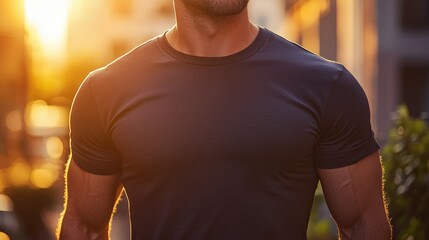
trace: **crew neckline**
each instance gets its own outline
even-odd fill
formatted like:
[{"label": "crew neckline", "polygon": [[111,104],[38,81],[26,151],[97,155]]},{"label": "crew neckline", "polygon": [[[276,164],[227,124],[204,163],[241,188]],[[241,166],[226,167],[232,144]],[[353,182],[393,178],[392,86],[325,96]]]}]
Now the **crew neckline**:
[{"label": "crew neckline", "polygon": [[259,30],[257,35],[255,39],[251,42],[249,46],[240,51],[230,55],[218,57],[206,57],[190,55],[177,50],[170,45],[167,40],[166,35],[167,32],[157,37],[157,41],[164,52],[165,51],[168,55],[179,61],[190,64],[199,65],[219,65],[231,63],[243,60],[253,55],[257,52],[264,47],[269,37],[269,30],[263,27],[259,26]]}]

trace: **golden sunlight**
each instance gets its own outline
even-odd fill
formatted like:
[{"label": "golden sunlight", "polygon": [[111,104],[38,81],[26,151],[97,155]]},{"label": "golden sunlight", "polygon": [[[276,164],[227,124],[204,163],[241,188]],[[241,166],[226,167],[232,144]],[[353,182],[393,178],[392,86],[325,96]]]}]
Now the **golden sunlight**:
[{"label": "golden sunlight", "polygon": [[64,147],[62,142],[60,138],[58,137],[52,136],[46,139],[46,150],[49,157],[54,159],[58,159],[63,155]]},{"label": "golden sunlight", "polygon": [[5,233],[0,231],[0,240],[10,240],[10,237]]},{"label": "golden sunlight", "polygon": [[32,171],[31,176],[31,182],[34,187],[41,188],[48,188],[52,186],[58,178],[59,173],[58,169],[57,171],[53,171],[49,169],[45,168],[37,168]]},{"label": "golden sunlight", "polygon": [[28,182],[30,178],[31,168],[25,161],[21,160],[16,160],[10,168],[9,167],[8,174],[9,180],[12,184],[14,186],[20,187],[26,185]]},{"label": "golden sunlight", "polygon": [[67,28],[68,11],[71,0],[25,0],[25,8],[27,25],[29,32],[35,35],[32,41],[38,41],[44,51],[50,53],[61,52],[64,44]]}]

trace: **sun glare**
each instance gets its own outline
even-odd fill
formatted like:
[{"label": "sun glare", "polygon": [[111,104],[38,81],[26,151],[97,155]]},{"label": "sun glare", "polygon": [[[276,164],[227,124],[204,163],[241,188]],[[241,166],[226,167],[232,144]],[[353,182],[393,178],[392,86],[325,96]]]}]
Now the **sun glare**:
[{"label": "sun glare", "polygon": [[29,31],[35,35],[33,41],[38,41],[47,52],[61,52],[63,47],[67,30],[68,8],[71,0],[25,0],[25,8],[27,24]]}]

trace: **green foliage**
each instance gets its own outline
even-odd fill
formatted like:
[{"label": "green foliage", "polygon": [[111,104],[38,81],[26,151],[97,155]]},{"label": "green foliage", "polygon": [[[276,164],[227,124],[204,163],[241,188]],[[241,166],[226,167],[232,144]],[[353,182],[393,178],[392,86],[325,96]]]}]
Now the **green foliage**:
[{"label": "green foliage", "polygon": [[393,126],[389,133],[389,139],[382,152],[385,171],[385,189],[387,193],[387,199],[392,220],[394,238],[408,240],[408,239],[421,240],[429,239],[429,137],[429,130],[425,121],[420,119],[414,119],[410,117],[406,106],[400,106],[398,110],[394,113],[393,122]]},{"label": "green foliage", "polygon": [[337,234],[337,227],[330,214],[326,203],[320,183],[319,184],[317,190],[316,190],[311,213],[307,232],[307,236],[309,240],[333,240],[338,239]]}]

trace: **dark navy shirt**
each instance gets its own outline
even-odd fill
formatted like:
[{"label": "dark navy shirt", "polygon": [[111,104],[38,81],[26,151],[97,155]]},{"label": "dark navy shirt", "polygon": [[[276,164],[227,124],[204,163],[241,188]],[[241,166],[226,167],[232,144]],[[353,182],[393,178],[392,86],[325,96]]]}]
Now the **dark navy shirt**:
[{"label": "dark navy shirt", "polygon": [[261,27],[258,36],[246,49],[227,57],[196,57],[179,52],[169,45],[164,35],[148,41],[107,66],[91,73],[82,84],[74,100],[70,119],[72,157],[78,166],[91,173],[102,175],[119,174],[129,200],[132,231],[132,239],[149,240],[249,240],[306,239],[306,230],[314,193],[318,182],[317,168],[338,168],[353,164],[379,149],[371,131],[368,103],[362,88],[353,76],[340,64],[325,60]]}]

